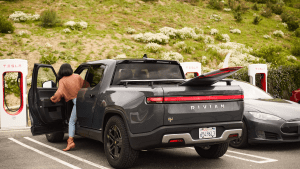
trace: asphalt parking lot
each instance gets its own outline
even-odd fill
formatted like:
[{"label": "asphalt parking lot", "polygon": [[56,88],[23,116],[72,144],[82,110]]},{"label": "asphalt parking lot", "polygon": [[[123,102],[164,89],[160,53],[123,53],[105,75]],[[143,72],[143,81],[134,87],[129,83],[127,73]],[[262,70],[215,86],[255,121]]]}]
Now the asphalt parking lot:
[{"label": "asphalt parking lot", "polygon": [[[32,136],[29,129],[23,130],[0,130],[0,168],[13,169],[54,168],[89,168],[87,169],[99,168],[104,169],[111,168],[106,159],[103,148],[103,143],[82,137],[75,137],[76,148],[72,151],[65,152],[61,150],[66,147],[67,134],[64,142],[56,143],[48,143],[44,135],[36,136]],[[224,156],[218,159],[206,159],[199,157],[193,148],[187,148],[165,149],[146,151],[141,152],[138,161],[133,168],[141,168],[146,169],[159,168],[186,168],[190,169],[199,168],[222,168],[226,169],[268,168],[299,168],[300,164],[300,143],[290,143],[286,144],[269,144],[252,146],[244,150],[230,148]]]}]

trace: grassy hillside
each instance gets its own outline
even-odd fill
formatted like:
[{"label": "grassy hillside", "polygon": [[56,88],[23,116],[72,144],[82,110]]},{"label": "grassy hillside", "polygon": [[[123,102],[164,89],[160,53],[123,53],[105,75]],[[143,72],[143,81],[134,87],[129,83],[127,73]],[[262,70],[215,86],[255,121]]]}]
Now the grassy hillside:
[{"label": "grassy hillside", "polygon": [[[287,29],[286,25],[282,24],[280,15],[273,14],[270,18],[263,17],[257,26],[252,23],[255,16],[260,14],[266,4],[258,4],[259,11],[251,10],[254,3],[240,0],[243,9],[241,22],[237,22],[234,16],[234,9],[229,10],[224,8],[230,8],[229,2],[233,2],[234,0],[223,2],[223,9],[219,10],[215,9],[208,3],[213,0],[188,1],[193,3],[184,2],[173,0],[144,1],[132,0],[24,0],[20,1],[0,1],[0,14],[7,18],[16,11],[21,11],[27,14],[39,14],[48,9],[54,9],[61,22],[54,27],[46,28],[40,26],[41,21],[12,22],[16,29],[14,33],[8,34],[2,33],[0,37],[0,59],[18,58],[29,60],[29,72],[31,72],[34,63],[43,62],[52,64],[57,71],[62,63],[69,62],[74,68],[82,62],[117,57],[141,58],[145,52],[152,58],[166,59],[170,58],[185,62],[196,61],[203,63],[204,72],[222,66],[222,62],[228,52],[232,53],[230,66],[246,66],[250,63],[267,63],[271,66],[300,64],[300,56],[293,57],[291,51],[299,39],[294,32]],[[86,29],[70,29],[70,33],[65,33],[66,26],[63,25],[69,21],[79,22],[84,20],[88,25]],[[300,18],[300,10],[293,7],[293,3],[289,3],[289,6],[285,5],[283,10],[291,12],[293,16]],[[274,35],[274,31],[282,31],[284,35],[282,37]],[[237,28],[241,33],[233,33]],[[148,44],[148,42],[156,42],[156,44]],[[272,38],[266,39],[266,34]],[[218,34],[211,35],[217,30]]]}]

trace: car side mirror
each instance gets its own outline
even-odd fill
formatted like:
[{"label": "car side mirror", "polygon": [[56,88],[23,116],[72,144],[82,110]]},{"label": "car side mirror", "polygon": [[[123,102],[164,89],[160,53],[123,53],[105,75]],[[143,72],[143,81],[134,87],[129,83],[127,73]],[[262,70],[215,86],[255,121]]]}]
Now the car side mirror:
[{"label": "car side mirror", "polygon": [[55,84],[52,80],[48,80],[50,81],[43,82],[42,87],[45,88],[51,88],[56,87],[56,82]]}]

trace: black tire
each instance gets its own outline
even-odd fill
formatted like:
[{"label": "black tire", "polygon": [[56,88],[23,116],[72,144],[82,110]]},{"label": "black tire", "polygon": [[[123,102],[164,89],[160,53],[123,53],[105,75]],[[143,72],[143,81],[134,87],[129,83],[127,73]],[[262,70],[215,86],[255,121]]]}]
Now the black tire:
[{"label": "black tire", "polygon": [[48,141],[49,142],[59,142],[63,141],[64,136],[64,132],[54,132],[56,133],[45,134]]},{"label": "black tire", "polygon": [[204,158],[215,159],[220,157],[224,155],[227,151],[228,147],[228,143],[222,143],[220,144],[211,145],[203,146],[196,146],[194,147],[196,151],[198,154],[199,155]]},{"label": "black tire", "polygon": [[104,137],[104,148],[106,157],[110,165],[115,168],[119,169],[124,168],[128,168],[134,165],[134,164],[137,160],[139,155],[139,151],[134,150],[130,145],[127,131],[124,123],[122,119],[118,116],[112,116],[108,121],[105,128]]},{"label": "black tire", "polygon": [[248,136],[247,127],[245,123],[246,122],[243,122],[242,135],[240,138],[230,141],[229,145],[234,148],[239,148],[239,149],[248,147],[249,145],[248,140]]}]

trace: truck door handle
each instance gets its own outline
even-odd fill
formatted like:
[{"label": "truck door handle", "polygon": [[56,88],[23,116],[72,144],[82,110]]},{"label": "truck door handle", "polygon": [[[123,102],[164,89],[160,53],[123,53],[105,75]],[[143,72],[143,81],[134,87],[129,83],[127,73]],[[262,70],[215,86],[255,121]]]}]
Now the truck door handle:
[{"label": "truck door handle", "polygon": [[90,98],[93,98],[95,95],[94,94],[90,94]]}]

